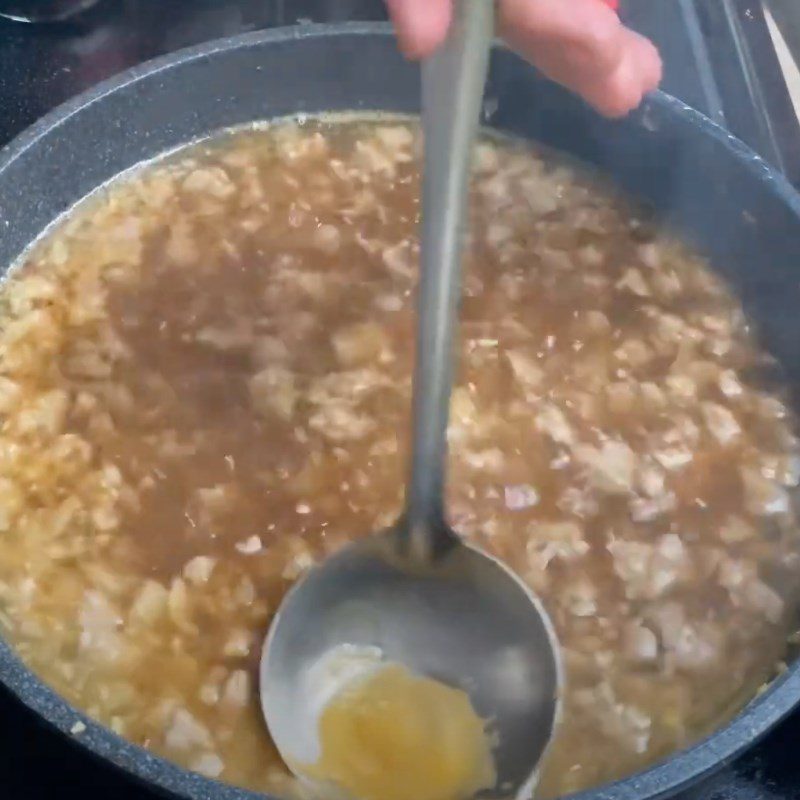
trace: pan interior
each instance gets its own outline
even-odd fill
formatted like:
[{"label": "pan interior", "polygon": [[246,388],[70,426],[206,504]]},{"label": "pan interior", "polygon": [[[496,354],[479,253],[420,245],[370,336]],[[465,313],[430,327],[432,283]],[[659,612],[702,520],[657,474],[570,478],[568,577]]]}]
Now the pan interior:
[{"label": "pan interior", "polygon": [[[263,729],[254,690],[255,661],[271,614],[291,582],[353,535],[390,524],[400,508],[412,358],[419,144],[416,126],[404,119],[324,119],[231,131],[123,177],[70,213],[31,251],[3,288],[5,326],[0,337],[7,479],[2,483],[5,533],[0,548],[6,634],[29,665],[60,693],[117,732],[201,774],[279,795],[292,789]],[[791,491],[800,478],[792,416],[767,377],[773,373],[728,285],[696,254],[599,180],[547,152],[496,136],[478,147],[464,303],[461,382],[454,395],[449,509],[456,528],[521,574],[547,603],[564,647],[569,678],[564,725],[545,765],[541,791],[549,797],[628,775],[706,733],[731,716],[773,673],[791,629],[797,541]]]}]

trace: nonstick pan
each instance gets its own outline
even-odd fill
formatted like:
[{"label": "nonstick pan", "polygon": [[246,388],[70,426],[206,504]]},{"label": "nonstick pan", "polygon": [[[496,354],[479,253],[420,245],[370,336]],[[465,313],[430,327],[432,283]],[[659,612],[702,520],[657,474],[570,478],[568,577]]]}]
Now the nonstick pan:
[{"label": "nonstick pan", "polygon": [[[382,25],[306,26],[232,38],[181,51],[128,72],[57,109],[19,137],[0,154],[0,264],[3,270],[52,222],[92,190],[137,163],[230,126],[287,115],[353,109],[418,112],[419,71],[400,57],[389,29]],[[508,52],[499,49],[494,53],[486,105],[487,122],[496,128],[549,145],[591,165],[652,208],[655,216],[702,250],[738,292],[764,343],[781,365],[797,404],[800,399],[800,196],[749,149],[702,116],[667,95],[655,94],[639,111],[622,121],[606,121]],[[87,727],[76,739],[94,755],[134,775],[157,791],[198,800],[246,800],[257,795],[191,774],[127,742],[80,714],[26,669],[7,644],[0,642],[0,681],[38,716],[68,735],[78,719]],[[716,769],[755,742],[800,701],[800,666],[795,663],[731,722],[701,742],[630,778],[580,795],[581,800],[639,800],[668,797]]]}]

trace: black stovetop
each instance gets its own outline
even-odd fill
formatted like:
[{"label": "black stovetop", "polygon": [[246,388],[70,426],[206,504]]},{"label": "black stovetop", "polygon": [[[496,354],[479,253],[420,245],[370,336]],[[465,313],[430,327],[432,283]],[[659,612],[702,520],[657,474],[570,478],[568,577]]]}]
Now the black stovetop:
[{"label": "black stovetop", "polygon": [[[63,101],[103,79],[141,61],[192,44],[245,31],[281,25],[384,18],[381,0],[102,0],[98,6],[73,22],[49,26],[27,26],[0,20],[0,146],[32,122]],[[664,89],[726,126],[800,186],[800,131],[759,4],[748,0],[623,0],[622,14],[632,26],[656,39],[666,63]],[[50,800],[66,796],[96,800],[154,800],[146,789],[96,761],[34,719],[11,698],[0,691],[0,798],[11,800]],[[800,711],[757,746],[709,780],[682,796],[682,800],[800,800],[800,758],[794,752],[800,742]]]}]

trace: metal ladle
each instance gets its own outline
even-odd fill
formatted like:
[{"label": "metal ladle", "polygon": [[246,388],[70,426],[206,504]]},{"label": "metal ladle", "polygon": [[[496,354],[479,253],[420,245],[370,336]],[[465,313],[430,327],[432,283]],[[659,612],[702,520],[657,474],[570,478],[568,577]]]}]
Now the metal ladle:
[{"label": "metal ladle", "polygon": [[443,501],[446,443],[452,377],[454,332],[460,293],[460,266],[471,152],[479,118],[493,29],[494,9],[491,0],[457,0],[452,27],[445,45],[423,65],[423,119],[425,147],[420,287],[418,305],[417,358],[414,379],[412,456],[405,513],[392,529],[354,542],[312,570],[289,591],[272,623],[262,655],[260,678],[262,706],[273,741],[286,759],[298,738],[297,722],[309,701],[305,674],[325,653],[345,643],[378,647],[387,660],[399,662],[414,671],[466,690],[478,714],[490,721],[497,740],[494,756],[498,780],[491,797],[517,797],[535,783],[536,769],[550,739],[559,711],[560,662],[553,628],[540,602],[504,564],[460,540],[445,521]]}]

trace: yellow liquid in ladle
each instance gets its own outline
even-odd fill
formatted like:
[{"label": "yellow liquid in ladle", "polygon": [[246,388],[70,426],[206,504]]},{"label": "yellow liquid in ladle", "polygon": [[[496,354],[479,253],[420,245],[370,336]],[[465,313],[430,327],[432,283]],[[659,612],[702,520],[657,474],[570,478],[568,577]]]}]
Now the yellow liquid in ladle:
[{"label": "yellow liquid in ladle", "polygon": [[320,761],[302,770],[310,777],[334,784],[355,800],[464,800],[495,784],[495,770],[485,722],[478,716],[465,692],[426,677],[415,675],[399,664],[389,664],[345,687],[334,696],[321,713],[318,728],[321,751]]}]

